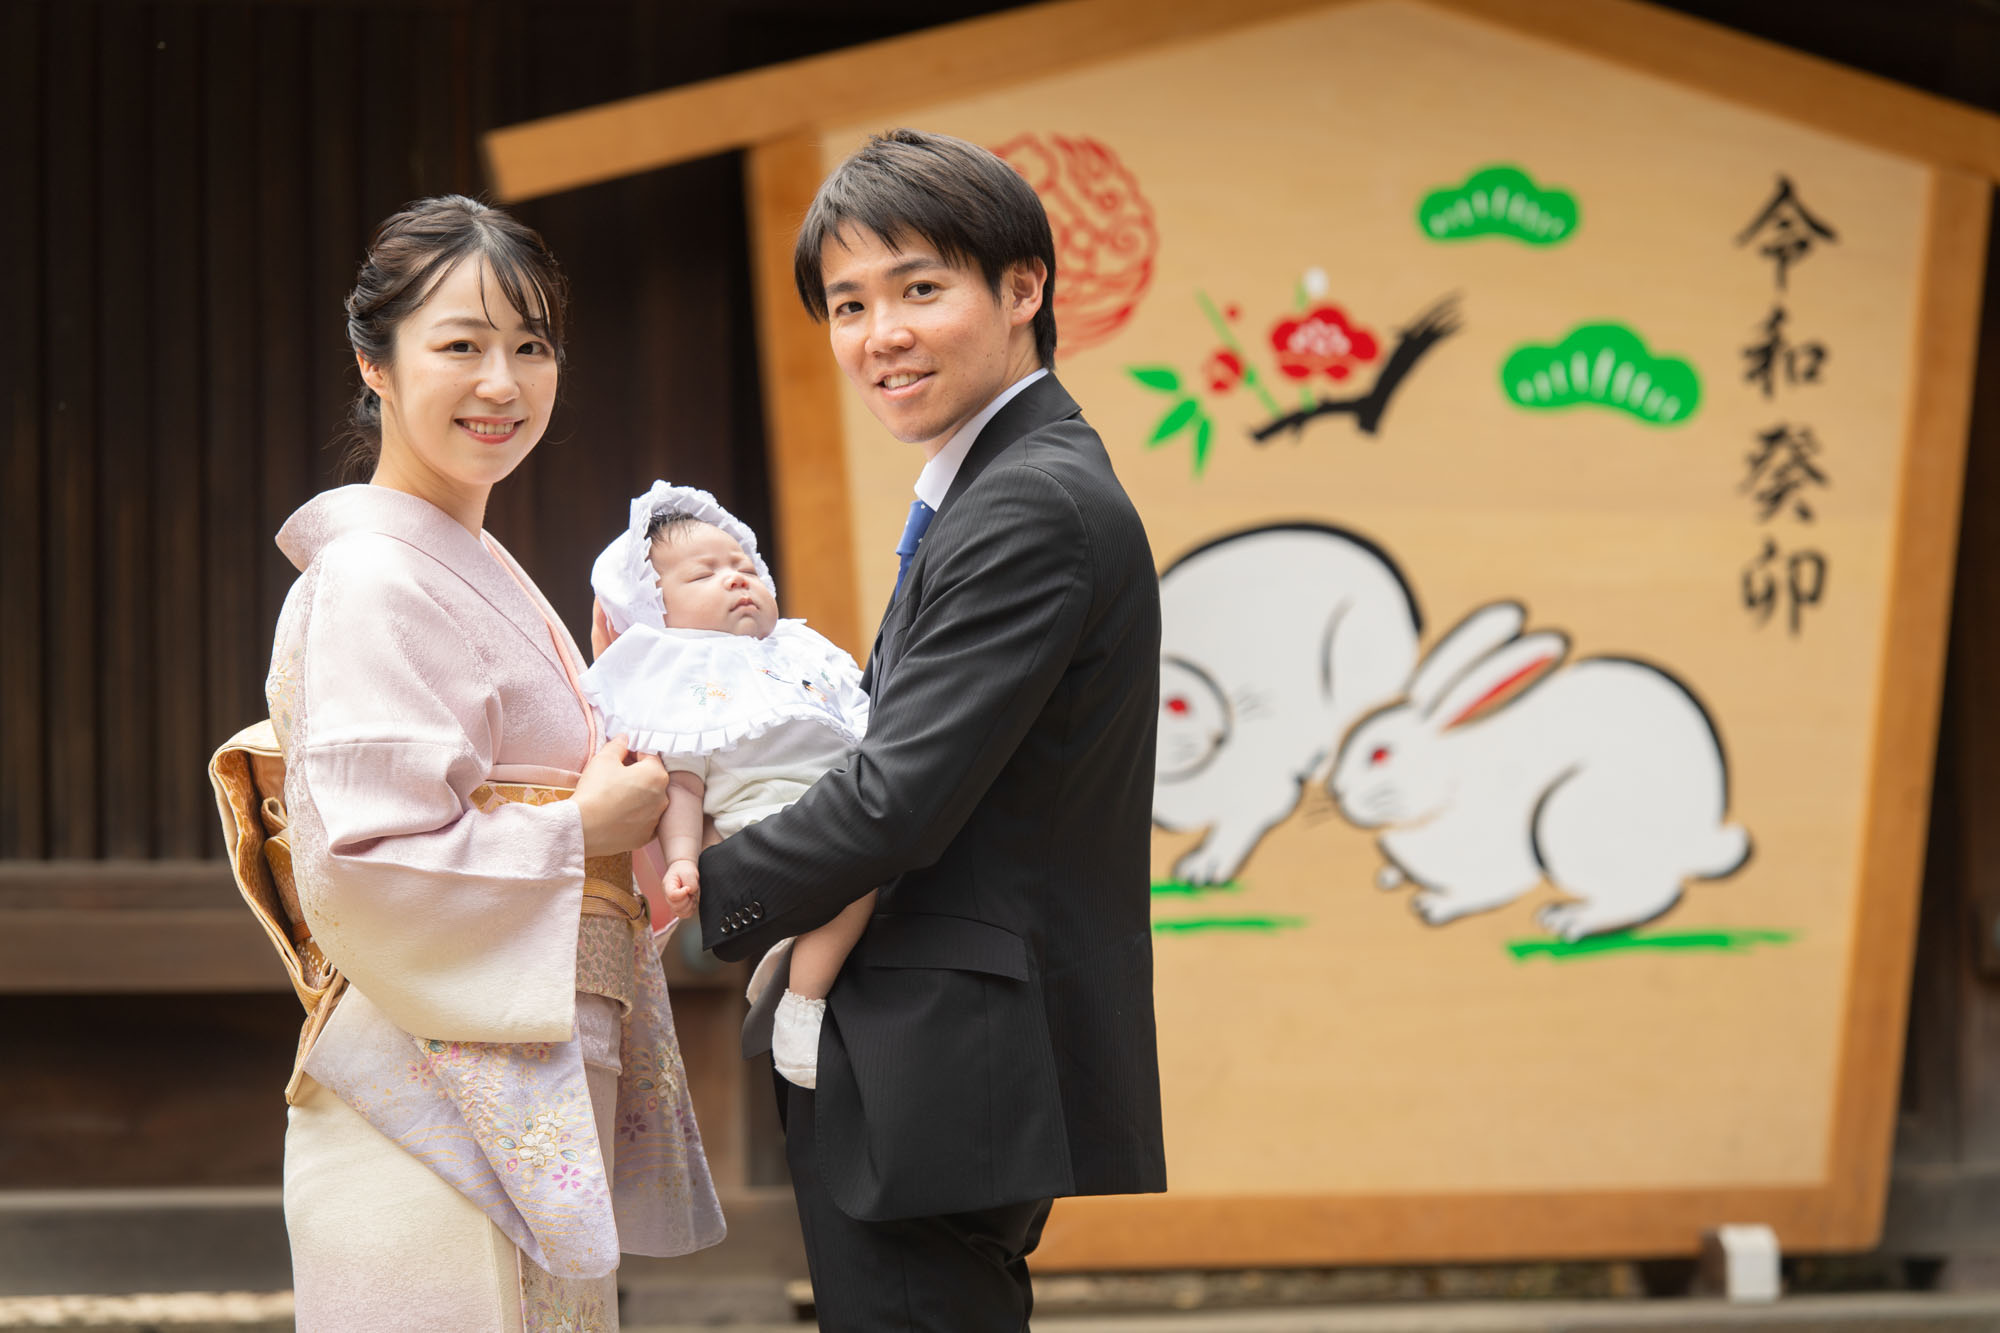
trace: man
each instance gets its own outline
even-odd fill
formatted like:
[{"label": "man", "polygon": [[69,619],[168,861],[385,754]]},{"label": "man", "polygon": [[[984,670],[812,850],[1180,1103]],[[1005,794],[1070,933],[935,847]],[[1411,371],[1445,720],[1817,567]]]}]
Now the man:
[{"label": "man", "polygon": [[781,1083],[787,1145],[822,1329],[1023,1330],[1032,1301],[1026,1266],[1054,1197],[1165,1189],[1152,987],[1148,847],[1158,687],[1159,586],[1144,532],[1097,436],[1053,375],[1055,257],[1048,220],[1031,187],[994,154],[958,140],[904,130],[875,138],[823,182],[794,251],[797,286],[853,387],[893,436],[923,450],[900,576],[863,677],[873,702],[869,735],[846,769],[827,774],[793,806],[706,851],[700,862],[703,941],[732,960],[817,926],[879,885],[877,909],[827,999],[815,1090]]}]

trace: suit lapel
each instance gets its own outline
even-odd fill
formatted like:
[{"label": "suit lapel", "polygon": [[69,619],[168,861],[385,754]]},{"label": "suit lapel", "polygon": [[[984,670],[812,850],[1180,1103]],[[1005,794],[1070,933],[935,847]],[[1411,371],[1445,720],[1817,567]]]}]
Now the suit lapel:
[{"label": "suit lapel", "polygon": [[[1079,415],[1080,408],[1051,373],[1029,386],[1007,403],[982,429],[960,465],[930,526],[934,533],[960,497],[995,460],[1033,432],[1055,422]],[[927,555],[937,544],[927,539],[918,551],[903,582],[904,591],[916,584]],[[900,589],[884,616],[885,627],[893,619],[896,606],[905,599]]]},{"label": "suit lapel", "polygon": [[987,423],[962,462],[933,521],[934,526],[949,510],[955,501],[999,455],[1034,431],[1060,420],[1079,415],[1080,409],[1052,373],[1021,391]]},{"label": "suit lapel", "polygon": [[893,666],[897,638],[915,612],[913,600],[930,552],[936,547],[935,534],[959,498],[991,463],[1033,432],[1055,422],[1079,415],[1079,407],[1052,373],[1023,389],[986,423],[964,458],[933,520],[925,540],[882,616],[863,682],[872,689],[879,686],[888,667]]}]

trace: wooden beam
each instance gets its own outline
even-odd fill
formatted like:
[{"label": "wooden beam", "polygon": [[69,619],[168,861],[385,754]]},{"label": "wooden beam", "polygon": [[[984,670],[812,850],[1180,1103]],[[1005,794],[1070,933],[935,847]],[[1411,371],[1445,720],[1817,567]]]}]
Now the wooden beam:
[{"label": "wooden beam", "polygon": [[[237,891],[225,861],[157,860],[0,861],[0,993],[74,994],[290,991],[290,984],[270,944]],[[672,946],[661,960],[671,990],[714,989],[725,996],[740,989],[748,971],[743,965],[696,966]],[[736,1019],[724,1023],[733,1042]]]},{"label": "wooden beam", "polygon": [[1519,1261],[1559,1254],[1574,1260],[1695,1254],[1704,1229],[1731,1219],[1754,1218],[1775,1228],[1787,1253],[1858,1248],[1828,1213],[1825,1187],[1745,1187],[1733,1188],[1331,1196],[1106,1196],[1060,1199],[1055,1205],[1035,1256],[1037,1272],[1194,1267],[1208,1268]]},{"label": "wooden beam", "polygon": [[1910,417],[1902,463],[1873,748],[1874,795],[1862,837],[1862,888],[1855,923],[1829,1166],[1840,1229],[1860,1246],[1874,1245],[1880,1231],[1894,1128],[1915,940],[1955,565],[1961,488],[1973,390],[1990,195],[1984,180],[1941,169],[1934,174],[1920,289],[1918,336],[1912,359]]},{"label": "wooden beam", "polygon": [[2000,117],[1713,24],[1635,0],[1423,0],[1427,3],[1575,49],[1743,105],[1900,155],[2000,181]]},{"label": "wooden beam", "polygon": [[784,606],[789,614],[806,618],[825,636],[860,659],[870,646],[857,600],[849,489],[840,411],[841,382],[823,330],[812,322],[802,306],[793,281],[792,254],[797,230],[822,177],[817,140],[797,136],[753,148],[745,167],[763,397]]},{"label": "wooden beam", "polygon": [[[1187,41],[1304,11],[1337,7],[1346,0],[1062,0],[494,130],[483,139],[488,178],[503,201],[534,198],[826,126],[858,122],[1179,41]],[[1899,154],[2000,181],[2000,117],[1634,0],[1423,0],[1440,7],[1530,34]]]},{"label": "wooden beam", "polygon": [[646,95],[490,131],[483,139],[488,178],[500,200],[511,201],[538,197],[757,143],[785,138],[817,126],[855,121],[949,98],[967,95],[1175,41],[1186,40],[1349,0],[1237,0],[1225,6],[1208,0],[1063,0]]},{"label": "wooden beam", "polygon": [[238,896],[226,864],[202,860],[152,861],[78,861],[0,863],[0,993],[241,992],[288,990],[290,985],[266,938]]}]

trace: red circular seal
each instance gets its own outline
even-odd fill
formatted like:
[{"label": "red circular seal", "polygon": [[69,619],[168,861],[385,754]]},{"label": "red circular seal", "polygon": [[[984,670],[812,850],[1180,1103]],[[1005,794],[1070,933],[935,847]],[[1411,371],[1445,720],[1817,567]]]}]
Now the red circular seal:
[{"label": "red circular seal", "polygon": [[1077,350],[1104,343],[1127,321],[1150,284],[1158,241],[1152,210],[1133,177],[1110,148],[1090,138],[1024,133],[993,150],[1021,173],[1042,200],[1053,229],[1057,262],[1055,311],[1062,349]]}]

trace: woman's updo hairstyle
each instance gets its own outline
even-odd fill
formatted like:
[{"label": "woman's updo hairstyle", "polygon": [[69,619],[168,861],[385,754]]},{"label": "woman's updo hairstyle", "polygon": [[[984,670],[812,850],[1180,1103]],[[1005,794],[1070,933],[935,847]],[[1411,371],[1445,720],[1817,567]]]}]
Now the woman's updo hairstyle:
[{"label": "woman's updo hairstyle", "polygon": [[[504,211],[457,194],[419,200],[385,220],[376,230],[345,306],[349,344],[369,363],[387,368],[393,361],[396,332],[403,320],[425,304],[462,259],[481,258],[511,305],[522,314],[529,328],[549,345],[560,367],[563,359],[567,288],[561,270],[539,234]],[[381,444],[381,401],[364,380],[350,410],[348,466],[359,471],[374,467]]]}]

